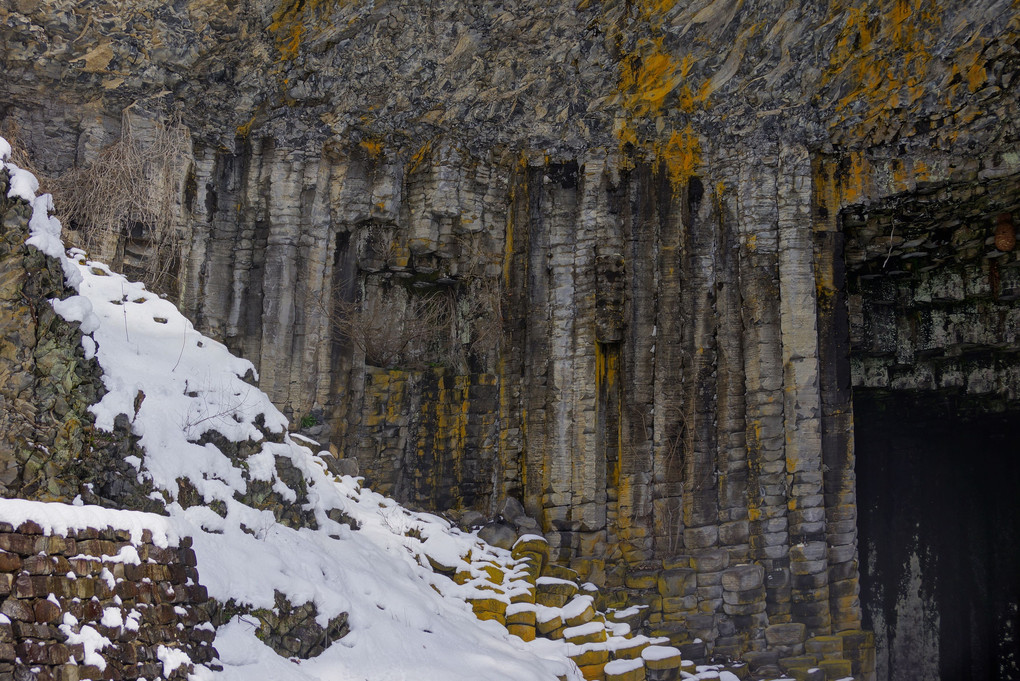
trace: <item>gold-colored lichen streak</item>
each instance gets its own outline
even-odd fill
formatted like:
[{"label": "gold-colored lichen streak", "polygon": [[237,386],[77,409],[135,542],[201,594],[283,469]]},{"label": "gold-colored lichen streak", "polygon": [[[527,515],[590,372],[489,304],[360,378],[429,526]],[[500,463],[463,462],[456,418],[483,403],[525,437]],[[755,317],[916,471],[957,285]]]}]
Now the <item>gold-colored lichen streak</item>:
[{"label": "gold-colored lichen streak", "polygon": [[681,132],[674,131],[663,147],[656,152],[657,160],[665,166],[674,193],[678,192],[685,183],[696,174],[697,169],[701,162],[701,149],[699,139],[690,124]]},{"label": "gold-colored lichen streak", "polygon": [[[983,52],[987,41],[976,32],[950,55],[937,57],[930,50],[950,27],[943,24],[944,12],[937,0],[874,0],[863,6],[835,6],[831,19],[844,22],[820,81],[822,87],[838,88],[843,94],[835,104],[836,113],[831,122],[833,128],[850,123],[851,139],[863,140],[870,136],[880,143],[895,131],[884,131],[890,121],[903,120],[903,112],[920,107],[934,81],[944,83],[944,90],[938,93],[938,100],[948,116],[958,109],[963,98],[984,88],[988,81]],[[967,38],[968,26],[953,26],[952,30]]]},{"label": "gold-colored lichen streak", "polygon": [[283,0],[274,12],[268,29],[274,36],[281,60],[286,61],[294,59],[298,54],[309,23],[327,19],[335,7],[341,6],[351,0],[301,0]]}]

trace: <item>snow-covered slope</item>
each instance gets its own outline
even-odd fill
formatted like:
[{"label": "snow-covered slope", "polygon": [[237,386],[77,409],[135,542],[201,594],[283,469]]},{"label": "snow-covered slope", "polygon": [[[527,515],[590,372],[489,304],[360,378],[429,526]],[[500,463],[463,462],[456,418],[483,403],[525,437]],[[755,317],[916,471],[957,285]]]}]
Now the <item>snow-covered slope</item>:
[{"label": "snow-covered slope", "polygon": [[[225,669],[214,676],[229,679],[289,679],[457,681],[582,679],[558,642],[543,640],[527,643],[509,634],[502,624],[478,621],[465,599],[471,589],[431,570],[427,555],[454,567],[466,556],[512,566],[510,553],[487,545],[434,516],[409,512],[393,501],[361,487],[359,479],[332,476],[311,450],[284,433],[287,421],[260,390],[241,379],[253,365],[231,355],[223,345],[199,334],[173,305],[78,252],[65,255],[49,195],[35,196],[38,186],[31,174],[4,162],[13,179],[10,193],[34,205],[31,243],[63,263],[67,280],[80,294],[52,304],[64,318],[82,323],[84,351],[101,362],[107,394],[93,407],[98,428],[111,430],[118,414],[127,414],[146,454],[133,463],[140,477],[150,480],[167,509],[177,534],[193,536],[200,576],[211,597],[251,608],[273,608],[277,591],[295,605],[313,601],[320,623],[347,612],[350,632],[317,657],[295,662],[279,656],[255,637],[252,618],[239,617],[220,629],[215,644]],[[252,480],[268,480],[283,499],[299,498],[278,476],[275,461],[282,456],[302,472],[307,487],[305,512],[313,514],[317,529],[293,528],[276,522],[271,511],[250,507],[238,500]],[[245,462],[234,461],[213,444],[195,444],[210,429],[233,441],[265,441]],[[188,479],[206,503],[185,508],[178,503],[179,479]],[[361,527],[355,530],[328,517],[334,508]],[[10,147],[0,138],[0,163],[9,157]],[[281,434],[280,442],[269,442],[262,431]],[[218,501],[222,516],[207,505]]]}]

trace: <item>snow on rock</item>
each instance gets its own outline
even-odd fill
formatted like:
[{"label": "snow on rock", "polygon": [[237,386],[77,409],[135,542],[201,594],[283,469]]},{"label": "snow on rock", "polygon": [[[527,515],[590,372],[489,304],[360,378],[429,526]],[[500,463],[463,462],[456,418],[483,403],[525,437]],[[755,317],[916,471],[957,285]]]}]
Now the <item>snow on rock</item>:
[{"label": "snow on rock", "polygon": [[[143,532],[147,530],[152,534],[152,543],[162,548],[178,545],[181,536],[178,531],[177,523],[169,518],[149,513],[111,509],[88,505],[74,506],[66,504],[32,501],[17,499],[0,499],[0,519],[16,527],[27,521],[32,521],[41,526],[46,534],[66,535],[71,530],[83,530],[87,528],[104,528],[109,527],[130,532],[132,543],[141,543]],[[120,555],[126,557],[130,555],[122,551]]]},{"label": "snow on rock", "polygon": [[63,623],[58,628],[66,635],[67,639],[66,643],[70,645],[82,644],[84,651],[84,664],[97,666],[100,671],[105,671],[107,664],[106,660],[101,653],[102,649],[112,645],[111,641],[91,626],[83,625],[78,633],[74,632],[73,628],[78,622],[69,613],[65,613]]},{"label": "snow on rock", "polygon": [[181,650],[160,645],[157,649],[157,657],[162,664],[164,677],[168,678],[176,669],[183,665],[191,665],[191,659],[185,652]]}]

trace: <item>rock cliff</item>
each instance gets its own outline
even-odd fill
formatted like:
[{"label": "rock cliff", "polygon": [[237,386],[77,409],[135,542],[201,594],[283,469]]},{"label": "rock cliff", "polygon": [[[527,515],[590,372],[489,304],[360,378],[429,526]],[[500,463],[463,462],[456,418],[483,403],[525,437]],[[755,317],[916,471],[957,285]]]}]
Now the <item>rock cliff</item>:
[{"label": "rock cliff", "polygon": [[[907,673],[889,641],[916,641],[913,657],[948,676],[961,653],[939,653],[938,626],[897,633],[896,598],[874,596],[862,614],[857,525],[859,498],[852,387],[888,392],[939,391],[979,410],[1017,413],[1015,252],[989,241],[1020,207],[1017,110],[1020,10],[1015,2],[938,3],[915,0],[817,4],[704,0],[693,2],[472,3],[279,1],[139,3],[5,0],[0,119],[19,132],[41,171],[53,177],[95,159],[129,121],[145,140],[146,121],[179,116],[193,140],[176,204],[183,243],[175,293],[195,324],[256,363],[263,388],[289,416],[357,465],[373,486],[424,507],[470,506],[491,512],[514,496],[539,520],[558,558],[591,579],[619,588],[652,564],[695,571],[695,597],[660,604],[653,625],[703,638],[718,653],[741,655],[860,627],[864,615],[879,633],[880,675]],[[762,569],[739,589],[724,589],[722,570],[746,562]],[[803,624],[798,641],[772,644],[770,627]],[[899,594],[899,580],[875,570],[870,579]],[[123,236],[145,261],[144,230]],[[1016,679],[1009,653],[988,654]],[[991,628],[1017,626],[1008,607]]]}]

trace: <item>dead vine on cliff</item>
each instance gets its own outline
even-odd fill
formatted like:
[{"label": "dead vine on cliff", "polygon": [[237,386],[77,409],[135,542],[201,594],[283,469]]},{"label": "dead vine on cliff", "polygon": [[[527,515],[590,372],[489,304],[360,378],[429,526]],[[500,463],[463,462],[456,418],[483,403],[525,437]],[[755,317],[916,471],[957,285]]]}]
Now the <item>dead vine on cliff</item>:
[{"label": "dead vine on cliff", "polygon": [[58,215],[68,229],[68,238],[76,245],[117,267],[123,267],[143,280],[151,290],[164,294],[173,293],[176,270],[179,266],[182,240],[178,225],[183,184],[190,162],[190,133],[176,118],[156,118],[145,132],[134,129],[129,116],[124,116],[121,138],[104,148],[90,162],[74,168],[49,182]]},{"label": "dead vine on cliff", "polygon": [[366,364],[370,366],[420,368],[431,363],[443,363],[447,360],[450,330],[454,314],[454,299],[452,293],[444,290],[410,297],[406,302],[395,295],[386,296],[370,307],[358,302],[347,301],[338,296],[333,300],[334,308],[327,311],[329,320],[339,337],[350,343],[364,354]]}]

